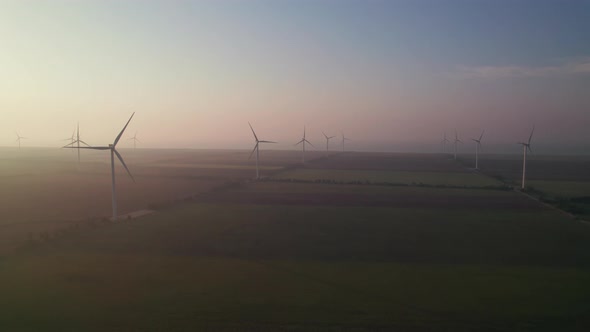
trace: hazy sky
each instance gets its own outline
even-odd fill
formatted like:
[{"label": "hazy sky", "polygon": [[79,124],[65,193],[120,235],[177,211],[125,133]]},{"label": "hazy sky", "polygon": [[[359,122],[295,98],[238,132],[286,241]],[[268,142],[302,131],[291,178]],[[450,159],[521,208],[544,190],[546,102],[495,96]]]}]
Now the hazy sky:
[{"label": "hazy sky", "polygon": [[[84,140],[94,145],[111,142],[132,112],[137,112],[127,136],[137,131],[143,147],[250,148],[252,138],[246,121],[250,121],[261,138],[279,141],[284,149],[300,139],[303,125],[307,124],[309,140],[323,147],[322,129],[329,135],[344,133],[352,139],[351,148],[405,150],[409,147],[436,148],[444,130],[450,136],[456,127],[464,141],[485,129],[488,144],[512,143],[526,138],[533,123],[537,125],[536,139],[540,147],[563,144],[590,150],[590,1],[497,0],[365,1],[276,0],[262,1],[107,1],[10,1],[0,0],[0,145],[14,145],[15,131],[29,138],[23,145],[59,146],[59,140],[68,137],[79,120]],[[519,152],[519,146],[506,145]]]}]

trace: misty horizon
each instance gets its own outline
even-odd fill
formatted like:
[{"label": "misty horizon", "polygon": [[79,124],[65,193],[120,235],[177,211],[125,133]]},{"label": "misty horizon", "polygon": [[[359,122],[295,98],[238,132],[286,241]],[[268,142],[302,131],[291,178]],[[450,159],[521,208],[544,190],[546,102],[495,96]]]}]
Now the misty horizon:
[{"label": "misty horizon", "polygon": [[138,113],[127,134],[137,133],[146,142],[141,147],[168,148],[247,148],[251,142],[248,121],[266,137],[279,141],[277,148],[286,149],[297,141],[305,124],[313,141],[322,142],[321,131],[338,136],[343,132],[354,140],[351,149],[362,151],[437,151],[436,143],[456,129],[466,144],[460,149],[468,152],[468,141],[486,129],[485,145],[505,144],[491,151],[519,153],[509,145],[525,139],[533,124],[538,128],[534,142],[539,154],[559,152],[586,153],[590,139],[588,112],[590,108],[590,47],[586,41],[590,23],[579,15],[590,10],[588,2],[559,3],[552,1],[474,3],[460,0],[447,3],[422,1],[363,2],[359,1],[305,3],[264,1],[181,1],[177,2],[143,1],[141,7],[125,1],[41,2],[32,7],[21,1],[6,1],[0,8],[0,36],[5,43],[0,59],[4,69],[0,82],[0,146],[14,146],[15,131],[26,138],[22,146],[55,146],[68,137],[79,121],[82,137],[97,145],[108,143],[132,111]]}]

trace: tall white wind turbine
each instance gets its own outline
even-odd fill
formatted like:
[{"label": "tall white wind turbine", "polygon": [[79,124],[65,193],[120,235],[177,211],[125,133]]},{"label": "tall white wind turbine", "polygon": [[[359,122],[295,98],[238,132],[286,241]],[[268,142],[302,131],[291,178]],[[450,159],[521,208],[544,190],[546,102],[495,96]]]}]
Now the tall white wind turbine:
[{"label": "tall white wind turbine", "polygon": [[302,144],[302,163],[305,164],[305,144],[307,143],[311,145],[311,146],[315,148],[315,146],[310,142],[306,139],[306,130],[304,125],[304,127],[303,138],[298,142],[294,145],[297,145]]},{"label": "tall white wind turbine", "polygon": [[253,128],[249,122],[248,122],[255,139],[255,145],[249,157],[249,159],[251,158],[255,151],[256,153],[256,179],[259,179],[259,144],[262,143],[277,143],[273,141],[259,140]]},{"label": "tall white wind turbine", "polygon": [[124,167],[131,179],[135,182],[135,180],[133,176],[129,170],[122,157],[116,149],[116,146],[127,127],[129,123],[133,117],[135,113],[135,111],[131,116],[128,121],[124,127],[115,139],[113,143],[106,146],[87,146],[69,147],[72,148],[82,149],[103,150],[110,150],[111,156],[111,162],[112,184],[112,206],[113,220],[116,221],[117,219],[117,202],[116,197],[115,174],[115,155]]},{"label": "tall white wind turbine", "polygon": [[136,148],[136,143],[138,142],[142,143],[141,142],[137,137],[137,132],[135,132],[134,136],[130,138],[129,139],[129,140],[133,140],[134,152]]},{"label": "tall white wind turbine", "polygon": [[481,134],[479,138],[480,139],[472,139],[475,143],[476,141],[476,146],[475,165],[475,169],[478,169],[478,156],[481,144],[481,141],[483,136],[485,132],[485,129]]},{"label": "tall white wind turbine", "polygon": [[342,133],[342,152],[346,151],[345,150],[345,141],[349,140],[350,142],[350,139],[345,137]]},{"label": "tall white wind turbine", "polygon": [[531,145],[531,141],[535,128],[535,126],[533,126],[532,130],[529,137],[528,142],[522,142],[516,143],[523,146],[523,165],[522,180],[521,189],[525,190],[525,184],[526,166],[526,162],[527,150],[532,153]]},{"label": "tall white wind turbine", "polygon": [[335,137],[336,136],[327,136],[322,130],[322,133],[324,136],[326,140],[326,156],[329,156],[329,140]]},{"label": "tall white wind turbine", "polygon": [[80,147],[81,149],[80,143],[84,144],[86,147],[90,147],[90,145],[80,139],[79,123],[78,122],[76,130],[76,134],[75,139],[73,139],[71,143],[63,147],[66,148],[73,148],[76,143],[77,145],[78,163],[79,166],[80,162]]},{"label": "tall white wind turbine", "polygon": [[18,142],[18,147],[20,150],[21,146],[21,140],[24,139],[28,139],[25,137],[23,137],[18,134],[18,132],[16,132],[16,136],[17,136],[16,142]]},{"label": "tall white wind turbine", "polygon": [[459,143],[463,143],[458,137],[457,131],[455,129],[454,149],[454,158],[456,161],[457,157],[457,144]]}]

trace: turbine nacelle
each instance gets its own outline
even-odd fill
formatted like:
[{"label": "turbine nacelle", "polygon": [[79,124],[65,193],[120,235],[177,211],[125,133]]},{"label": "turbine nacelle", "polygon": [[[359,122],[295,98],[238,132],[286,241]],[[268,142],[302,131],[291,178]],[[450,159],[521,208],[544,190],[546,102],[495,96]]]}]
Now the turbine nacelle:
[{"label": "turbine nacelle", "polygon": [[252,159],[251,158],[255,151],[256,153],[256,176],[257,180],[259,177],[259,167],[258,169],[259,156],[258,151],[259,153],[259,147],[260,143],[276,143],[278,142],[263,140],[259,140],[253,128],[249,122],[248,123],[250,128],[255,139],[255,145],[248,159]]},{"label": "turbine nacelle", "polygon": [[535,128],[535,126],[533,126],[532,130],[529,137],[528,142],[519,142],[516,144],[523,145],[528,151],[532,152],[531,147],[531,142]]}]

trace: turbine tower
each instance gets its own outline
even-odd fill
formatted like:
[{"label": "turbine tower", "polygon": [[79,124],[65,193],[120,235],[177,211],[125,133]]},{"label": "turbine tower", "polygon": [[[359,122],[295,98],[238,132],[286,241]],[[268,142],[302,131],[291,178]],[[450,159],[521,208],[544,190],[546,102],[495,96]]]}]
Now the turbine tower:
[{"label": "turbine tower", "polygon": [[457,157],[457,144],[459,143],[463,143],[458,137],[457,131],[455,129],[454,149],[454,158],[456,161]]},{"label": "turbine tower", "polygon": [[346,140],[350,140],[351,139],[347,138],[342,134],[342,152],[346,151],[345,150],[345,142]]},{"label": "turbine tower", "polygon": [[137,140],[137,131],[134,136],[128,139],[129,140],[133,140],[134,152],[136,148],[136,143],[138,142],[142,143],[141,142],[138,138]]},{"label": "turbine tower", "polygon": [[254,130],[249,122],[248,122],[255,139],[255,145],[248,159],[252,159],[251,158],[255,151],[256,153],[256,179],[259,179],[259,144],[262,143],[277,143],[273,141],[259,140]]},{"label": "turbine tower", "polygon": [[77,125],[76,134],[76,138],[71,141],[73,142],[63,147],[66,148],[73,148],[75,143],[76,145],[77,143],[78,160],[78,166],[80,163],[80,143],[84,144],[86,147],[90,147],[90,145],[80,139],[79,126],[79,122]]},{"label": "turbine tower", "polygon": [[115,139],[113,143],[106,146],[81,146],[75,147],[71,146],[70,148],[100,150],[110,150],[111,156],[111,162],[112,184],[112,205],[113,221],[117,221],[117,202],[116,197],[115,174],[115,154],[133,181],[136,182],[133,176],[129,170],[122,157],[116,149],[116,146],[127,127],[129,123],[133,117],[135,113],[135,111],[131,116],[128,121],[124,127]]},{"label": "turbine tower", "polygon": [[16,136],[17,136],[16,142],[18,142],[18,147],[20,151],[21,145],[21,140],[24,139],[28,139],[25,137],[23,137],[18,134],[18,132],[16,132]]},{"label": "turbine tower", "polygon": [[304,128],[303,137],[298,143],[294,144],[297,145],[302,144],[302,163],[305,164],[305,144],[307,143],[311,145],[311,146],[315,148],[315,146],[306,139],[306,130],[304,125]]},{"label": "turbine tower", "polygon": [[478,156],[481,144],[481,141],[483,136],[485,132],[485,129],[481,134],[479,138],[480,139],[471,139],[476,143],[475,168],[477,171],[478,167]]},{"label": "turbine tower", "polygon": [[531,141],[535,128],[535,126],[533,126],[532,130],[529,137],[528,142],[522,142],[516,143],[523,146],[523,167],[522,180],[521,189],[525,190],[525,184],[526,166],[526,162],[527,150],[532,153],[531,145]]},{"label": "turbine tower", "polygon": [[446,132],[444,132],[443,135],[443,140],[441,141],[443,153],[446,153],[446,143],[447,143],[451,142],[446,138]]},{"label": "turbine tower", "polygon": [[322,133],[326,139],[326,156],[329,156],[329,140],[335,137],[336,136],[327,136],[322,130]]}]

